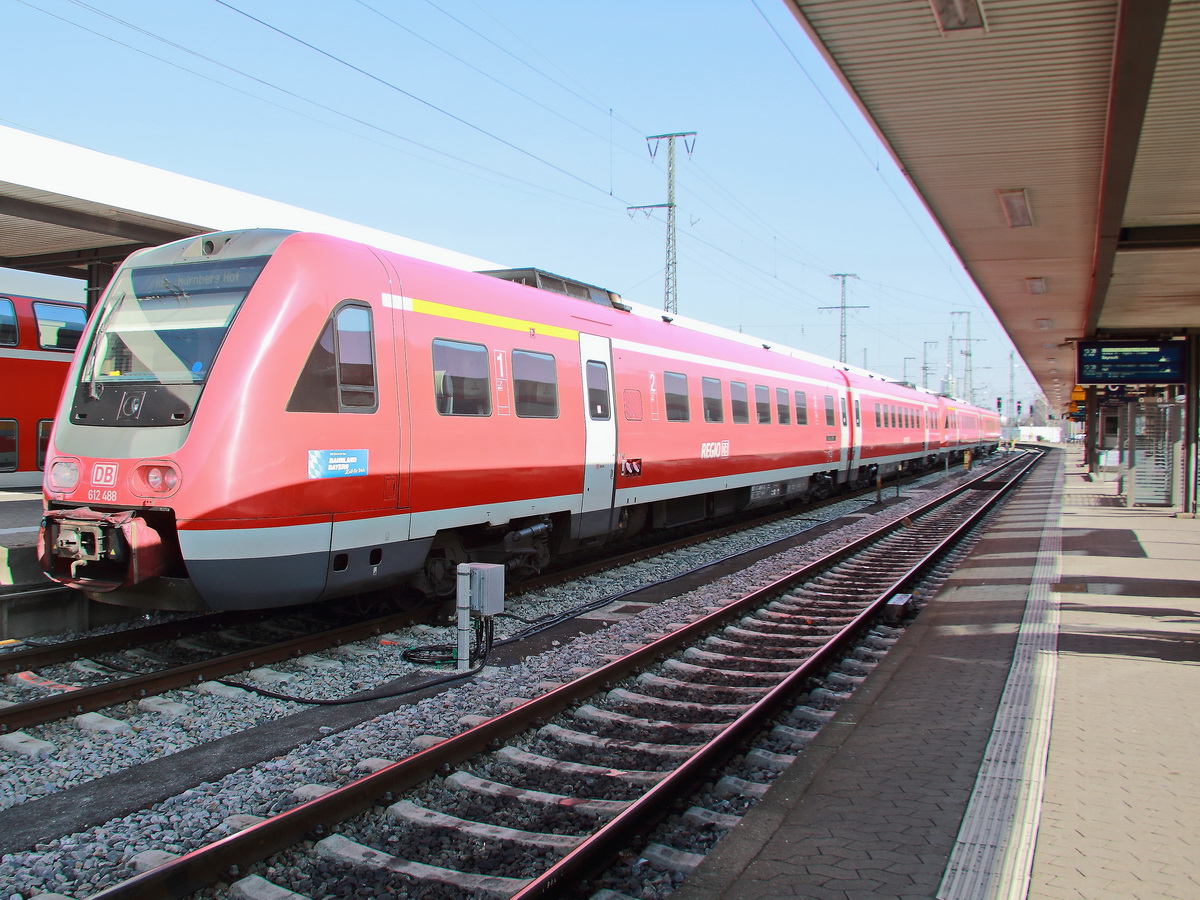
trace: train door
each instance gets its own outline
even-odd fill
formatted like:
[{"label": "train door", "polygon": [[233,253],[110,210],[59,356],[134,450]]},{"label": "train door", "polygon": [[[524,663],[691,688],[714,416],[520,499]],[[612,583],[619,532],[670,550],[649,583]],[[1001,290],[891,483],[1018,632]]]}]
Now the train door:
[{"label": "train door", "polygon": [[862,450],[862,421],[861,406],[859,397],[855,394],[850,396],[853,409],[853,417],[850,441],[852,446],[851,468],[856,471],[861,464]]},{"label": "train door", "polygon": [[393,371],[396,385],[395,412],[391,417],[392,438],[396,443],[395,472],[387,474],[388,488],[395,487],[395,506],[402,510],[411,507],[409,473],[410,467],[410,422],[412,403],[409,385],[408,356],[405,338],[405,299],[402,294],[398,275],[390,264],[386,266],[392,292],[383,294],[382,301],[381,318],[390,319],[390,323],[382,321],[379,326],[381,336],[390,327],[390,348],[381,341],[380,352],[389,354],[387,362]]},{"label": "train door", "polygon": [[839,389],[840,422],[839,439],[839,445],[840,449],[839,460],[845,472],[851,455],[851,445],[852,433],[848,403],[848,392],[844,389]]},{"label": "train door", "polygon": [[838,407],[837,414],[837,444],[839,448],[838,459],[840,473],[837,480],[844,481],[850,477],[850,465],[852,458],[856,463],[859,455],[858,448],[852,445],[860,444],[858,433],[861,422],[861,415],[856,402],[853,411],[848,404],[857,399],[851,396],[849,376],[845,370],[838,370],[842,382],[836,389]]},{"label": "train door", "polygon": [[615,411],[613,407],[614,389],[613,385],[611,341],[607,338],[580,332],[579,339],[584,406],[585,444],[582,511],[574,537],[581,538],[610,532],[614,499],[617,444]]}]

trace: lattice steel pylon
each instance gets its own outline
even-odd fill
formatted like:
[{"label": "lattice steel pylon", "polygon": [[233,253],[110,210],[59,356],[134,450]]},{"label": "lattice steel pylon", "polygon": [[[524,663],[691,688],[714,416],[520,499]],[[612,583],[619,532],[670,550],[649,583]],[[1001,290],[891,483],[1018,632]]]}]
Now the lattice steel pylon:
[{"label": "lattice steel pylon", "polygon": [[[848,309],[865,309],[870,307],[864,306],[846,306],[846,279],[851,278],[858,279],[858,275],[851,273],[830,274],[830,278],[841,279],[840,303],[838,307],[818,307],[822,310],[840,309],[839,350],[839,362],[848,363],[847,354],[847,318],[846,314]],[[864,361],[864,369],[867,366]]]},{"label": "lattice steel pylon", "polygon": [[[656,155],[658,142],[664,139],[668,141],[668,199],[666,203],[628,207],[628,211],[659,209],[665,208],[667,212],[666,264],[664,292],[664,311],[671,314],[678,313],[677,280],[677,264],[675,204],[675,138],[684,138],[685,147],[690,155],[693,151],[696,132],[681,132],[657,135],[647,137],[652,158]],[[689,143],[688,138],[694,138]]]}]

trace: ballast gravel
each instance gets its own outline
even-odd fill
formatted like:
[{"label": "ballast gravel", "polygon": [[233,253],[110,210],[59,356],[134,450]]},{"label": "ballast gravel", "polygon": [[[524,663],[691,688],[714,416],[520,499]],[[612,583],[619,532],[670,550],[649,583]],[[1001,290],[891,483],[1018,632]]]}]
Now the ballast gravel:
[{"label": "ballast gravel", "polygon": [[[570,680],[573,667],[595,668],[617,653],[733,597],[776,580],[780,573],[841,546],[882,521],[903,517],[909,509],[957,486],[959,479],[931,476],[905,489],[902,502],[730,576],[504,668],[487,667],[466,683],[350,729],[301,746],[286,755],[237,771],[215,783],[202,783],[144,811],[0,859],[0,899],[16,900],[50,892],[83,898],[133,875],[132,857],[151,849],[183,854],[229,833],[225,820],[234,816],[272,816],[297,804],[296,790],[306,785],[340,786],[363,775],[369,760],[395,760],[411,754],[418,736],[458,733],[461,716],[494,714],[507,698],[532,696],[541,682]],[[131,730],[121,733],[83,732],[69,720],[28,731],[58,748],[50,756],[30,757],[0,750],[0,806],[10,806],[287,715],[306,707],[249,693],[231,699],[198,690],[180,690],[162,696],[187,708],[187,714],[166,716],[127,704],[104,711],[106,715],[128,721]],[[548,616],[700,566],[818,524],[813,512],[516,599],[507,610],[527,620]],[[420,671],[399,656],[407,646],[452,642],[452,630],[421,626],[322,656],[338,665],[311,668],[297,662],[275,667],[297,677],[286,692],[331,699],[378,685],[393,673]],[[865,503],[853,499],[821,509],[820,522],[859,512]],[[502,618],[496,622],[497,640],[525,626]]]}]

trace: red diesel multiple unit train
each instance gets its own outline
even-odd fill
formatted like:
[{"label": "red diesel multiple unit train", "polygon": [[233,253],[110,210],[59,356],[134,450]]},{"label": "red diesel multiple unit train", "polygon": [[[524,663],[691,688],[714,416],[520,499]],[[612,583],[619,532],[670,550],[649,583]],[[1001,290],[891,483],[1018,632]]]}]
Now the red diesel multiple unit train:
[{"label": "red diesel multiple unit train", "polygon": [[460,561],[503,562],[513,571],[536,572],[556,553],[626,535],[835,490],[840,485],[996,447],[1000,435],[998,415],[801,353],[630,306],[604,291],[531,270],[471,274],[319,234],[250,230],[207,235],[137,252],[120,268],[91,319],[58,412],[44,484],[46,509],[39,550],[46,575],[111,602],[166,608],[230,609],[300,603],[410,582],[429,595],[449,593]]},{"label": "red diesel multiple unit train", "polygon": [[0,296],[0,489],[37,487],[41,482],[53,418],[70,362],[86,321],[85,307],[81,304],[5,294]]}]

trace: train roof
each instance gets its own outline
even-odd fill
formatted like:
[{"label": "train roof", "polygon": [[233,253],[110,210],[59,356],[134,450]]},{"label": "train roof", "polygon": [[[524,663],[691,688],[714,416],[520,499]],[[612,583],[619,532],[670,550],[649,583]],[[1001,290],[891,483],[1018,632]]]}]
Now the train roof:
[{"label": "train roof", "polygon": [[677,314],[668,314],[661,310],[623,298],[617,293],[604,288],[532,267],[511,269],[482,270],[477,273],[490,276],[632,313],[649,320],[659,319],[696,332],[755,347],[761,347],[792,358],[845,371],[858,378],[892,384],[934,397],[943,396],[918,385],[889,378],[879,373],[846,363],[842,363],[802,350]]}]

